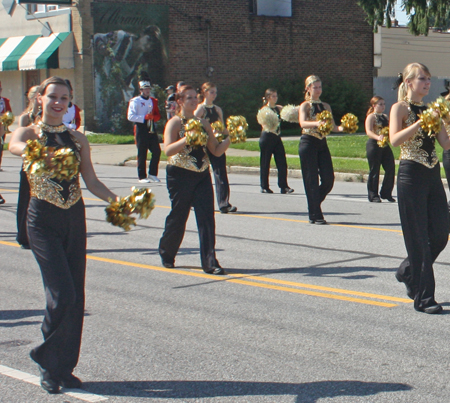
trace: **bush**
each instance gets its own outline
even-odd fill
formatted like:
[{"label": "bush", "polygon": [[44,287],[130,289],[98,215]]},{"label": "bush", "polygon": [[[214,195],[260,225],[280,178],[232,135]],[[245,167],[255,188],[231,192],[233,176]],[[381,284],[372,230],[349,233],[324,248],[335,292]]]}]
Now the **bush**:
[{"label": "bush", "polygon": [[[297,105],[304,101],[304,78],[302,78],[279,80],[280,79],[266,80],[257,80],[250,82],[246,81],[227,87],[219,88],[219,96],[217,102],[223,109],[226,117],[232,115],[241,115],[245,116],[249,125],[249,130],[260,132],[261,128],[256,119],[256,115],[259,109],[262,105],[262,98],[266,89],[271,88],[277,89],[279,97],[278,103],[282,105],[292,104]],[[372,95],[363,91],[358,83],[353,82],[340,78],[323,78],[323,93],[321,99],[325,102],[329,103],[333,111],[333,115],[337,124],[339,124],[341,117],[345,114],[350,112],[356,115],[363,126],[368,103]],[[282,122],[282,131],[288,129],[293,129],[293,134],[299,135],[300,133],[298,124]]]}]

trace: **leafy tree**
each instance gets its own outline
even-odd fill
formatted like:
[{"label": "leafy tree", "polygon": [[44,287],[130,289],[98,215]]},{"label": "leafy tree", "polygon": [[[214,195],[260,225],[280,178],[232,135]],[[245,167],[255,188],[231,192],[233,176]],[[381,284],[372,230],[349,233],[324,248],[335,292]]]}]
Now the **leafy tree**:
[{"label": "leafy tree", "polygon": [[367,14],[367,20],[376,33],[377,27],[385,24],[389,29],[391,26],[391,22],[394,17],[396,3],[399,3],[405,11],[409,18],[408,28],[413,35],[428,34],[428,30],[432,22],[434,26],[446,26],[450,13],[450,1],[446,0],[358,0],[357,2]]}]

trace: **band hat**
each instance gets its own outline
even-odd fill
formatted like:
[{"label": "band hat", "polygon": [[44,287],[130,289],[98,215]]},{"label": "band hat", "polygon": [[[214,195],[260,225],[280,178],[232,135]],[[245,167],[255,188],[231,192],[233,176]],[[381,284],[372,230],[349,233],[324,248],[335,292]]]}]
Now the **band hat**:
[{"label": "band hat", "polygon": [[139,85],[140,89],[147,88],[151,88],[151,84],[150,81],[139,81]]},{"label": "band hat", "polygon": [[175,91],[175,86],[173,85],[168,86],[165,90],[165,91],[169,91],[170,90]]}]

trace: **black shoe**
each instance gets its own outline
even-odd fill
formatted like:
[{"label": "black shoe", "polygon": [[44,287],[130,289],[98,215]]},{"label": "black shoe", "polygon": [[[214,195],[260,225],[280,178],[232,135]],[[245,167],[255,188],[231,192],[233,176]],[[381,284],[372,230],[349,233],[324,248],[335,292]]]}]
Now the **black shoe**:
[{"label": "black shoe", "polygon": [[311,220],[310,218],[309,223],[312,224],[322,225],[326,225],[328,224],[326,220],[324,219],[319,219]]},{"label": "black shoe", "polygon": [[166,268],[173,268],[175,267],[173,262],[169,262],[162,260],[162,265]]},{"label": "black shoe", "polygon": [[6,202],[4,198],[0,195],[0,205],[4,204]]},{"label": "black shoe", "polygon": [[41,367],[39,367],[40,373],[40,381],[41,387],[49,393],[52,394],[58,394],[60,391],[60,384],[56,377],[52,376],[49,371],[44,369]]},{"label": "black shoe", "polygon": [[82,385],[82,381],[77,377],[72,374],[68,374],[68,375],[61,376],[60,380],[60,384],[63,388],[72,389],[80,389]]},{"label": "black shoe", "polygon": [[220,267],[213,267],[209,269],[203,269],[205,273],[209,274],[220,275],[225,275],[225,273],[224,269],[219,266]]},{"label": "black shoe", "polygon": [[396,202],[396,198],[395,200],[392,196],[390,196],[386,198],[382,198],[383,200],[387,200],[389,202],[394,203]]},{"label": "black shoe", "polygon": [[414,300],[415,296],[415,293],[412,288],[399,273],[396,273],[395,276],[398,282],[404,283],[406,287],[407,292],[407,296],[411,299]]},{"label": "black shoe", "polygon": [[21,250],[22,249],[28,250],[31,249],[29,244],[22,244],[21,246]]},{"label": "black shoe", "polygon": [[371,200],[369,199],[370,202],[377,203],[381,203],[381,199],[377,196],[373,197]]},{"label": "black shoe", "polygon": [[269,188],[261,188],[261,193],[266,193],[271,194],[274,192]]},{"label": "black shoe", "polygon": [[294,192],[294,189],[287,187],[288,188],[281,189],[280,193],[283,194],[290,194]]},{"label": "black shoe", "polygon": [[421,308],[417,309],[418,311],[423,312],[429,314],[438,314],[442,312],[443,311],[443,307],[439,304],[438,304],[424,308]]},{"label": "black shoe", "polygon": [[220,212],[223,214],[226,214],[230,212],[235,212],[237,211],[237,207],[233,206],[227,206],[229,207],[225,207],[221,209],[220,208]]}]

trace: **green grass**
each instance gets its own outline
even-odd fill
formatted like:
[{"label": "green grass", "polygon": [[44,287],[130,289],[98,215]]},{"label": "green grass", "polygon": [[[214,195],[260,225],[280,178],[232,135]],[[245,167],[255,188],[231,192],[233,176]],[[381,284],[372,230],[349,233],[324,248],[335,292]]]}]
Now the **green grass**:
[{"label": "green grass", "polygon": [[90,143],[95,144],[115,144],[113,145],[122,144],[133,144],[135,143],[133,135],[125,135],[103,134],[88,134],[87,137]]}]

